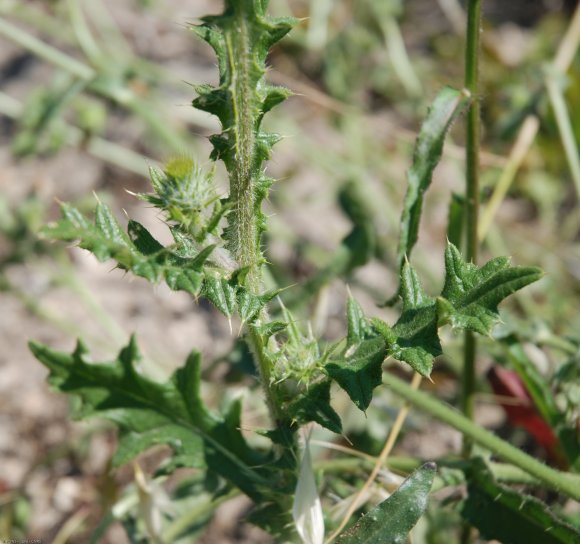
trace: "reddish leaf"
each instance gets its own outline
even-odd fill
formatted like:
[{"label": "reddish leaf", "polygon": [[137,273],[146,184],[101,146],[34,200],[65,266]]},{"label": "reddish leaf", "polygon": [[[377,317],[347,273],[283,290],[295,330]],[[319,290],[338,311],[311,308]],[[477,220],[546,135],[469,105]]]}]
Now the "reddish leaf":
[{"label": "reddish leaf", "polygon": [[490,369],[487,376],[498,402],[504,409],[510,422],[514,426],[523,427],[535,440],[538,444],[545,448],[549,455],[559,465],[562,457],[557,436],[549,425],[541,416],[535,406],[531,396],[527,390],[525,385],[516,372],[499,366],[495,366]]}]

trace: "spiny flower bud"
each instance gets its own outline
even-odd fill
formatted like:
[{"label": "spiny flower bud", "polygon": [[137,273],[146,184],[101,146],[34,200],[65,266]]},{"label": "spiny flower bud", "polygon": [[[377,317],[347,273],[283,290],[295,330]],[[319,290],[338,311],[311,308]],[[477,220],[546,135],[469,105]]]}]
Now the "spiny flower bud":
[{"label": "spiny flower bud", "polygon": [[181,156],[170,160],[162,170],[151,168],[151,181],[155,192],[151,194],[143,194],[139,196],[165,212],[169,221],[178,225],[181,230],[192,236],[198,241],[203,241],[206,235],[217,227],[216,214],[219,220],[223,215],[222,207],[216,192],[213,172],[206,172],[189,157]]}]

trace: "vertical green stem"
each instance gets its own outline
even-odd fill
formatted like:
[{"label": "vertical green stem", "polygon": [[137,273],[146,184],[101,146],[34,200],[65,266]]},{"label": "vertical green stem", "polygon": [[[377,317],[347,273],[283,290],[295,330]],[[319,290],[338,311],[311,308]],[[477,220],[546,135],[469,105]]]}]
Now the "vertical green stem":
[{"label": "vertical green stem", "polygon": [[477,230],[479,210],[479,156],[480,134],[479,67],[481,11],[481,0],[469,0],[468,9],[466,59],[465,86],[472,96],[473,100],[467,113],[466,168],[467,223],[466,228],[467,236],[466,259],[476,263],[478,250],[478,234]]},{"label": "vertical green stem", "polygon": [[[475,408],[474,404],[475,390],[475,366],[477,347],[477,341],[473,332],[466,330],[464,338],[464,365],[462,379],[461,397],[460,402],[462,412],[471,419],[473,419]],[[463,443],[462,452],[465,457],[471,456],[472,446],[472,441],[467,436],[463,436]]]},{"label": "vertical green stem", "polygon": [[[256,188],[261,169],[255,166],[261,161],[256,156],[258,152],[256,148],[257,113],[252,105],[252,97],[256,92],[255,85],[252,81],[252,72],[255,68],[251,49],[249,25],[246,12],[239,5],[235,12],[237,32],[227,34],[225,40],[230,73],[235,74],[230,85],[233,119],[231,130],[235,151],[231,163],[228,167],[230,179],[230,201],[232,205],[228,235],[228,245],[240,267],[249,269],[244,286],[257,295],[263,290],[262,259],[260,245],[260,232],[256,210]],[[250,349],[253,353],[257,364],[262,386],[273,423],[278,426],[283,419],[271,380],[271,362],[265,354],[265,348],[260,335],[250,328],[246,337]],[[262,319],[266,318],[265,310],[262,310]]]},{"label": "vertical green stem", "polygon": [[[241,267],[250,267],[246,282],[248,287],[255,292],[261,288],[261,276],[258,263],[260,252],[255,212],[255,179],[256,171],[254,167],[255,143],[255,113],[251,108],[251,96],[255,91],[251,84],[252,58],[250,52],[249,38],[246,17],[240,9],[236,14],[238,32],[234,37],[228,36],[226,40],[226,46],[229,52],[228,61],[237,65],[230,67],[231,73],[236,75],[231,88],[233,105],[234,121],[232,129],[234,133],[235,151],[234,168],[230,173],[230,200],[233,204],[232,215],[232,223],[234,227],[230,232],[229,244],[234,256]],[[240,54],[238,58],[233,52]]]},{"label": "vertical green stem", "polygon": [[280,425],[283,419],[283,415],[280,411],[280,405],[271,384],[271,372],[270,361],[264,354],[265,347],[263,344],[262,337],[251,328],[249,327],[247,339],[248,345],[254,356],[257,366],[264,393],[271,417],[276,426]]},{"label": "vertical green stem", "polygon": [[[466,56],[465,61],[465,86],[472,96],[473,100],[467,115],[466,156],[466,231],[467,235],[466,252],[466,259],[476,264],[478,253],[479,179],[480,108],[479,95],[479,65],[480,43],[481,9],[482,0],[469,0],[468,7]],[[462,384],[461,408],[467,417],[472,419],[474,411],[476,340],[472,332],[467,331],[465,335],[464,356],[464,366]],[[472,448],[472,441],[464,435],[463,451],[464,455],[469,456]]]}]

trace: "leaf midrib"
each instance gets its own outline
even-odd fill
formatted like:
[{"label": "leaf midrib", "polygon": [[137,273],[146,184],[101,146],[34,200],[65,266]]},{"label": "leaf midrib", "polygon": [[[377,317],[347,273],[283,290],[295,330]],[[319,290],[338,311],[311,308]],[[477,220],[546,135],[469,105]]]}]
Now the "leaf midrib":
[{"label": "leaf midrib", "polygon": [[[264,484],[269,484],[269,481],[255,474],[250,467],[245,464],[236,456],[231,454],[229,450],[225,448],[202,428],[191,421],[185,420],[183,418],[174,416],[158,406],[150,403],[145,395],[144,399],[134,394],[134,390],[121,389],[117,384],[107,384],[107,390],[117,394],[122,398],[123,396],[128,397],[141,404],[147,409],[163,415],[170,423],[173,422],[198,434],[204,440],[208,442],[246,472],[251,474],[255,481]],[[89,383],[94,383],[94,376],[89,369],[90,364],[81,360],[82,366],[82,371],[76,368],[74,372]],[[72,366],[79,366],[72,358]],[[114,370],[114,365],[110,364],[105,364]],[[96,384],[89,387],[100,387]],[[157,384],[162,387],[166,384]],[[179,396],[183,398],[180,392]]]}]

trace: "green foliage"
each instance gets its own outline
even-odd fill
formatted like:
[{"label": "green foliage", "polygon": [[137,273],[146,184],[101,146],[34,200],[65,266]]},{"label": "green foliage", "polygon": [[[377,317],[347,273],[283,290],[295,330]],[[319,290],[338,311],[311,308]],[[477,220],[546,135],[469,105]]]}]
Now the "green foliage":
[{"label": "green foliage", "polygon": [[340,536],[337,541],[338,544],[403,544],[407,541],[409,533],[426,510],[428,503],[428,498],[436,471],[436,464],[428,463],[418,469],[408,478],[401,485],[393,495],[370,511],[351,528]]},{"label": "green foliage", "polygon": [[20,156],[27,156],[36,153],[54,153],[66,144],[66,132],[64,123],[60,116],[62,112],[84,87],[84,83],[72,80],[69,76],[59,77],[48,87],[40,89],[32,93],[28,100],[22,116],[19,121],[19,130],[12,144],[14,153]]},{"label": "green foliage", "polygon": [[441,296],[435,300],[424,293],[415,270],[406,262],[401,273],[402,314],[393,327],[378,318],[367,320],[360,307],[353,299],[349,300],[347,308],[348,331],[345,348],[340,356],[331,358],[325,367],[328,375],[346,391],[359,409],[366,410],[371,402],[374,389],[382,383],[382,364],[385,357],[390,357],[408,364],[417,372],[426,377],[430,375],[435,357],[443,353],[437,329],[448,323],[457,328],[487,334],[499,319],[497,304],[510,294],[541,277],[541,271],[535,268],[511,267],[506,259],[493,259],[481,268],[465,263],[456,248],[449,243],[446,252],[446,280]]},{"label": "green foliage", "polygon": [[255,296],[239,285],[239,277],[244,271],[231,272],[227,267],[227,254],[213,244],[202,247],[192,237],[178,229],[172,229],[175,243],[166,247],[157,241],[144,226],[133,220],[129,220],[127,232],[124,231],[108,206],[98,202],[93,223],[78,210],[69,204],[61,204],[63,219],[44,228],[42,232],[46,238],[71,242],[79,240],[79,247],[91,251],[101,262],[111,259],[117,262],[118,267],[154,283],[164,280],[171,289],[184,291],[195,297],[203,294],[225,315],[229,317],[238,312],[243,322],[252,321],[264,305],[276,295],[277,291]]},{"label": "green foliage", "polygon": [[170,288],[176,290],[183,290],[194,296],[199,295],[203,281],[203,266],[213,250],[214,246],[208,246],[193,257],[181,257],[178,252],[184,248],[177,245],[169,248],[162,246],[141,224],[130,220],[127,233],[123,230],[107,205],[100,203],[96,206],[94,223],[92,223],[75,208],[67,204],[61,206],[63,218],[59,221],[46,227],[42,232],[46,237],[71,242],[80,240],[79,246],[90,251],[102,262],[113,258],[121,269],[129,271],[152,282],[157,282],[164,278]]},{"label": "green foliage", "polygon": [[401,226],[398,251],[398,263],[401,268],[404,264],[405,258],[409,258],[412,250],[417,241],[424,198],[424,194],[431,184],[433,173],[441,158],[445,137],[454,121],[470,102],[468,91],[458,91],[450,87],[445,87],[437,95],[430,108],[416,141],[412,165],[407,174],[408,184],[401,220]]},{"label": "green foliage", "polygon": [[[284,321],[276,321],[255,328],[255,332],[259,334],[264,347],[263,353],[271,368],[271,385],[281,406],[286,419],[292,427],[296,424],[301,425],[314,421],[339,434],[342,430],[341,420],[330,404],[330,384],[325,375],[325,365],[333,351],[332,346],[323,352],[310,329],[305,336],[299,329],[292,314],[283,306]],[[269,341],[275,334],[280,342]]]},{"label": "green foliage", "polygon": [[30,195],[18,205],[14,205],[9,200],[7,194],[0,194],[0,239],[4,247],[0,259],[0,273],[2,273],[9,264],[24,262],[33,255],[46,253],[46,244],[38,238],[37,234],[43,223],[46,212],[46,204],[35,195]]},{"label": "green foliage", "polygon": [[382,364],[386,355],[385,344],[382,338],[376,337],[360,343],[354,351],[347,350],[340,359],[331,361],[325,366],[330,377],[338,383],[348,394],[357,407],[363,411],[367,409],[372,399],[373,390],[382,383]]},{"label": "green foliage", "polygon": [[465,200],[462,195],[453,192],[451,196],[451,200],[449,205],[448,218],[447,238],[451,243],[457,247],[461,246],[464,222],[465,224]]},{"label": "green foliage", "polygon": [[[155,194],[140,195],[140,197],[165,213],[167,220],[179,230],[199,243],[203,243],[212,235],[219,235],[218,229],[220,221],[228,210],[228,206],[223,206],[216,193],[213,175],[205,172],[188,157],[178,157],[169,162],[163,171],[151,168],[151,180]],[[213,209],[209,210],[212,205]]]},{"label": "green foliage", "polygon": [[493,326],[499,319],[497,307],[502,300],[522,288],[540,279],[544,273],[536,267],[511,267],[509,258],[505,257],[494,258],[481,267],[465,262],[456,248],[449,243],[445,255],[446,276],[444,288],[437,302],[440,323],[449,323],[455,328],[469,330],[485,335],[490,334]]},{"label": "green foliage", "polygon": [[461,513],[472,525],[478,528],[484,538],[498,540],[505,544],[527,544],[531,542],[539,544],[572,544],[580,541],[580,532],[555,517],[542,502],[537,499],[496,483],[492,475],[482,459],[474,460],[468,482],[468,496],[461,507]]},{"label": "green foliage", "polygon": [[347,319],[348,327],[346,341],[346,346],[341,358],[330,361],[326,366],[327,374],[344,389],[358,408],[363,411],[367,409],[372,399],[373,390],[382,383],[382,366],[385,356],[385,344],[383,340],[377,337],[364,314],[362,308],[351,296],[347,303]]},{"label": "green foliage", "polygon": [[481,267],[465,262],[456,247],[448,243],[445,254],[445,263],[446,273],[444,286],[440,296],[436,300],[424,293],[417,275],[413,268],[407,262],[403,267],[401,275],[401,294],[403,303],[401,317],[392,328],[380,320],[374,318],[373,325],[386,341],[388,354],[394,358],[405,362],[422,375],[428,377],[431,371],[434,357],[441,354],[441,347],[437,329],[443,325],[448,324],[457,329],[468,330],[486,335],[490,334],[493,326],[499,321],[498,304],[511,294],[540,278],[543,274],[539,269],[531,267],[511,267],[507,258],[494,258]]},{"label": "green foliage", "polygon": [[398,320],[392,328],[379,319],[373,319],[373,325],[385,340],[389,354],[394,358],[408,363],[414,370],[424,376],[429,376],[433,365],[433,359],[442,353],[437,331],[438,327],[437,309],[432,298],[425,294],[414,269],[407,263],[403,268],[401,276],[401,293],[403,301],[402,314]]},{"label": "green foliage", "polygon": [[291,419],[302,425],[313,421],[318,423],[329,430],[338,434],[342,433],[342,424],[339,416],[330,405],[330,382],[324,381],[309,387],[288,404],[287,410]]},{"label": "green foliage", "polygon": [[261,131],[262,117],[291,94],[285,89],[269,85],[265,81],[267,55],[270,48],[291,30],[294,20],[287,18],[271,18],[266,15],[268,1],[258,0],[244,2],[226,0],[224,14],[205,17],[201,26],[193,27],[193,31],[213,48],[217,56],[220,75],[219,86],[200,85],[196,87],[199,96],[193,102],[194,107],[218,116],[224,132],[210,138],[213,146],[212,160],[223,160],[230,176],[230,193],[229,202],[232,206],[225,235],[228,247],[241,267],[251,267],[248,281],[256,287],[256,268],[262,264],[260,245],[261,234],[265,228],[265,219],[261,207],[273,181],[264,174],[262,164],[270,156],[272,147],[281,137]]},{"label": "green foliage", "polygon": [[[341,387],[360,410],[366,411],[383,379],[382,365],[387,356],[407,364],[422,376],[430,377],[435,358],[443,352],[438,328],[446,325],[488,336],[499,319],[498,304],[511,294],[542,277],[539,268],[511,267],[507,258],[494,258],[481,267],[466,262],[452,242],[445,249],[445,283],[438,298],[427,295],[409,259],[418,237],[423,200],[441,156],[447,131],[469,101],[468,93],[445,88],[435,98],[416,143],[403,210],[396,266],[400,284],[401,312],[393,325],[366,317],[359,303],[350,296],[347,305],[348,330],[344,339],[332,344],[318,340],[309,326],[301,328],[292,313],[280,303],[276,309],[266,306],[280,291],[263,289],[261,236],[267,226],[261,206],[274,180],[265,175],[264,165],[279,137],[262,130],[263,116],[291,94],[266,82],[266,61],[271,48],[291,29],[294,20],[267,16],[268,0],[227,0],[222,14],[205,17],[192,31],[212,47],[218,60],[219,85],[197,85],[194,107],[217,116],[223,132],[211,137],[213,161],[222,160],[229,176],[229,194],[223,198],[217,192],[213,173],[203,171],[191,158],[173,158],[162,170],[151,169],[153,192],[137,196],[161,211],[174,240],[165,247],[141,224],[130,219],[125,232],[107,205],[98,202],[93,222],[72,205],[62,204],[62,219],[42,230],[46,238],[78,243],[101,261],[113,260],[119,268],[154,283],[165,281],[169,288],[207,299],[228,318],[237,314],[241,321],[240,333],[253,360],[271,420],[271,429],[256,432],[270,441],[265,447],[253,448],[241,432],[241,401],[232,401],[218,413],[208,408],[200,396],[201,358],[196,352],[164,383],[153,382],[139,371],[140,355],[134,338],[112,363],[91,363],[82,341],[72,354],[60,353],[34,342],[30,350],[50,371],[49,381],[56,389],[79,399],[77,417],[104,416],[120,428],[120,443],[113,462],[118,467],[157,445],[168,445],[174,454],[163,469],[167,474],[179,467],[194,468],[220,483],[207,491],[215,505],[219,493],[242,492],[256,504],[250,518],[281,541],[296,539],[290,515],[299,469],[298,429],[313,421],[335,433],[343,433],[341,418],[331,405],[333,381]],[[403,543],[425,510],[437,467],[429,462],[412,474],[395,493],[339,538],[341,543]],[[300,287],[294,301],[310,300],[319,288],[335,277],[348,275],[371,260],[377,249],[377,238],[362,189],[352,181],[341,187],[338,202],[353,226],[332,261]],[[477,526],[489,523],[478,518],[476,503],[497,496],[494,482],[483,485],[479,471],[468,474],[470,495],[464,504],[463,514]],[[464,211],[458,204],[451,210],[450,235],[459,242]],[[135,539],[141,538],[139,519],[128,515],[123,521]],[[392,3],[373,13],[391,19],[398,11],[399,3]],[[534,396],[545,394],[534,376],[529,374]],[[493,508],[513,510],[509,494]],[[530,519],[543,519],[531,510]],[[209,519],[206,510],[199,520]],[[554,408],[546,401],[542,408]]]},{"label": "green foliage", "polygon": [[[565,461],[577,471],[580,469],[580,439],[576,427],[576,420],[574,416],[570,419],[566,417],[566,411],[560,409],[552,389],[553,381],[557,384],[564,382],[566,387],[573,391],[577,384],[572,369],[577,369],[577,361],[573,360],[569,365],[563,365],[553,379],[548,381],[547,377],[541,374],[534,362],[528,357],[523,346],[515,334],[511,334],[501,339],[501,344],[505,347],[506,355],[506,362],[517,372],[533,402],[534,407],[542,417],[550,426],[558,438]],[[573,407],[578,407],[578,403],[574,398],[572,402]]]},{"label": "green foliage", "polygon": [[[138,367],[140,356],[134,337],[112,363],[89,363],[87,349],[80,341],[72,354],[57,352],[35,342],[30,343],[31,352],[50,370],[49,382],[57,390],[81,398],[75,416],[81,418],[99,416],[112,420],[121,429],[119,449],[114,460],[115,464],[123,464],[154,445],[165,444],[175,450],[171,467],[208,468],[242,491],[258,504],[270,502],[273,495],[291,492],[294,481],[292,473],[284,469],[283,461],[270,454],[251,449],[240,432],[240,401],[235,401],[221,414],[214,413],[206,407],[200,395],[201,373],[201,356],[197,353],[192,353],[183,367],[176,370],[166,383],[157,383],[142,375]],[[282,521],[285,512],[273,511]]]}]

